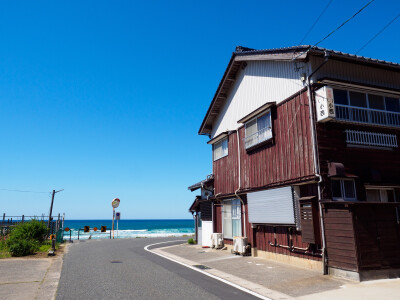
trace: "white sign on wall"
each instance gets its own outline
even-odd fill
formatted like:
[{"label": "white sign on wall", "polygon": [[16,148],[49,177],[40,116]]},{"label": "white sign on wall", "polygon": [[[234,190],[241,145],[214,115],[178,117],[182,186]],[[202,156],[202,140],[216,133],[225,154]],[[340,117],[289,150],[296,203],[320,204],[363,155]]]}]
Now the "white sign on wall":
[{"label": "white sign on wall", "polygon": [[335,111],[334,104],[333,89],[330,87],[322,87],[316,91],[316,103],[317,121],[320,122],[325,122],[331,120],[336,117],[335,116]]}]

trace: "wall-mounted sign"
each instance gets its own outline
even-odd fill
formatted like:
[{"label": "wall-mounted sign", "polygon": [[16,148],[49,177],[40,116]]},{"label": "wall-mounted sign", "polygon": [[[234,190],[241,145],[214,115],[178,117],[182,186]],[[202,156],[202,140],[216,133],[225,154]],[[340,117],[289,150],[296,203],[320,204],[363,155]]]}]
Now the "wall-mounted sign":
[{"label": "wall-mounted sign", "polygon": [[113,208],[117,208],[118,207],[120,203],[120,199],[116,198],[112,200],[112,206]]},{"label": "wall-mounted sign", "polygon": [[333,89],[325,86],[319,89],[315,92],[317,120],[319,122],[325,122],[331,120],[335,118],[335,109],[334,104]]}]

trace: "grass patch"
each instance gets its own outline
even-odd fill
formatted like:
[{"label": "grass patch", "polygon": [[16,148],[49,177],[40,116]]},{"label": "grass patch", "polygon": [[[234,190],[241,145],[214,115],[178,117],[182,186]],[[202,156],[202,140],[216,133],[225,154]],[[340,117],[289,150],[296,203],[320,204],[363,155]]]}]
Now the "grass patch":
[{"label": "grass patch", "polygon": [[7,251],[0,251],[0,259],[4,258],[8,258],[11,257],[11,253]]},{"label": "grass patch", "polygon": [[[51,241],[46,241],[41,245],[40,244],[38,251],[36,252],[48,252],[51,248]],[[57,251],[59,249],[60,243],[56,243],[56,247],[55,247]]]},{"label": "grass patch", "polygon": [[6,258],[11,257],[11,253],[8,250],[5,240],[6,240],[5,237],[0,237],[0,259],[2,258]]}]

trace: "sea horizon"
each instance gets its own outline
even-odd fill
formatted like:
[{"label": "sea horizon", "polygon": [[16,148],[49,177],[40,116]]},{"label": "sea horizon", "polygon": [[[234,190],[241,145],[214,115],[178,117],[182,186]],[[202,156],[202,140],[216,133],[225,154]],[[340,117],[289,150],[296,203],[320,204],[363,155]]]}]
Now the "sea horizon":
[{"label": "sea horizon", "polygon": [[[193,235],[195,232],[194,223],[194,219],[123,219],[125,220],[114,221],[114,236],[120,238],[137,238],[158,237],[181,236]],[[109,238],[110,231],[112,227],[112,219],[64,219],[64,229],[68,227],[69,232],[64,232],[64,239],[68,239],[71,237],[72,240],[81,239],[100,239]],[[107,233],[100,233],[101,226],[107,226]],[[85,226],[90,226],[90,232],[86,233],[82,231]],[[93,231],[96,226],[97,231]]]}]

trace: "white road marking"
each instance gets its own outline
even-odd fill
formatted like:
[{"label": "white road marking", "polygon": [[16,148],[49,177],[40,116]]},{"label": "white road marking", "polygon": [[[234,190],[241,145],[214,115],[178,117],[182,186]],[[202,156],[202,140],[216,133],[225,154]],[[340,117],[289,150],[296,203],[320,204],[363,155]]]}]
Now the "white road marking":
[{"label": "white road marking", "polygon": [[222,282],[238,289],[252,295],[261,299],[268,300],[273,300],[273,299],[266,297],[255,292],[238,285],[228,281],[224,279],[211,274],[192,266],[181,262],[166,256],[159,253],[154,252],[149,249],[148,248],[152,246],[167,243],[178,242],[178,241],[187,242],[184,240],[176,240],[176,241],[172,241],[162,242],[151,244],[144,247],[144,251],[145,250],[153,254],[155,254],[159,256],[174,262],[191,269],[195,271],[199,272],[214,279],[218,280]]}]

